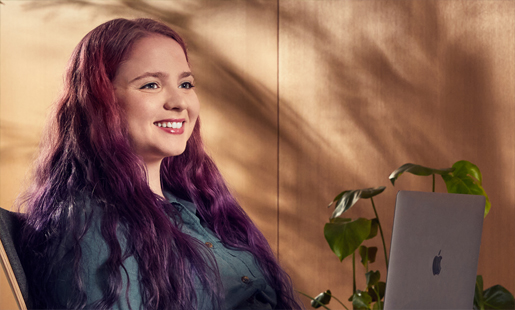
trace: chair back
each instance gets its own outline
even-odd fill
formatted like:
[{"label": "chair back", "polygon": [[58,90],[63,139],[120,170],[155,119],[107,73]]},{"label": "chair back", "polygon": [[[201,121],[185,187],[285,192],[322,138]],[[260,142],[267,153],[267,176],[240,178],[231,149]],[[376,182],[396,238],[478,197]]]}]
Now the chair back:
[{"label": "chair back", "polygon": [[16,249],[16,243],[20,238],[19,234],[23,221],[19,213],[13,212],[0,208],[0,253],[1,261],[7,273],[7,278],[20,309],[25,310],[30,303],[27,279]]}]

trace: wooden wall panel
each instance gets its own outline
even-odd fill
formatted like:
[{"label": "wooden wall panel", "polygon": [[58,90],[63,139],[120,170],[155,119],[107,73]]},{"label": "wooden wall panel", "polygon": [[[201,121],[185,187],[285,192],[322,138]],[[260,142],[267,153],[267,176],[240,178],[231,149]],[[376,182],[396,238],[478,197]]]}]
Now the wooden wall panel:
[{"label": "wooden wall panel", "polygon": [[[329,289],[343,301],[352,294],[352,270],[350,257],[340,263],[323,238],[323,227],[332,212],[324,207],[339,191],[385,185],[387,190],[375,199],[389,245],[396,192],[401,189],[431,191],[431,179],[406,175],[399,179],[395,188],[388,183],[388,175],[402,164],[410,162],[438,168],[450,167],[455,161],[465,159],[477,164],[483,172],[485,188],[492,203],[492,210],[485,221],[479,269],[487,286],[500,284],[515,292],[515,244],[511,238],[515,233],[515,179],[514,103],[515,95],[515,1],[295,1],[279,1],[279,111],[280,140],[279,153],[279,247],[280,259],[290,273],[298,289],[311,295]],[[370,201],[362,201],[348,213],[350,217],[374,217]],[[379,261],[370,267],[380,270],[384,280],[385,270],[383,254],[379,252]],[[364,285],[363,268],[358,266],[358,288]],[[446,191],[440,179],[436,191]],[[378,240],[367,244],[380,246]]]},{"label": "wooden wall panel", "polygon": [[265,235],[275,252],[277,245],[277,18],[275,1],[223,1],[213,2],[201,1],[203,9],[194,13],[194,21],[188,27],[195,31],[189,42],[192,53],[192,64],[199,83],[198,93],[203,103],[202,110],[203,134],[208,148],[238,199],[243,207]]},{"label": "wooden wall panel", "polygon": [[[485,223],[479,270],[487,285],[500,284],[515,292],[514,242],[509,239],[515,232],[515,170],[515,108],[515,2],[498,0],[452,1],[379,0],[317,1],[302,0],[222,1],[193,0],[173,1],[4,1],[0,9],[0,206],[9,209],[16,196],[35,153],[46,114],[60,87],[61,75],[71,50],[84,34],[98,24],[115,17],[154,17],[167,21],[185,37],[189,44],[192,66],[198,82],[197,91],[202,103],[203,132],[207,147],[242,204],[266,236],[299,290],[314,295],[328,288],[345,300],[351,291],[351,266],[349,258],[339,263],[323,238],[323,226],[332,211],[324,207],[341,190],[385,185],[388,189],[375,200],[388,242],[391,231],[395,194],[398,189],[430,191],[431,179],[404,175],[393,188],[387,180],[389,173],[406,161],[444,169],[459,159],[470,160],[480,166],[493,208]],[[373,217],[373,212],[367,200],[350,210],[350,217]],[[386,275],[380,252],[380,262],[372,266]],[[446,191],[439,180],[436,191]],[[1,296],[0,309],[6,304]],[[377,240],[367,245],[380,245]]]}]

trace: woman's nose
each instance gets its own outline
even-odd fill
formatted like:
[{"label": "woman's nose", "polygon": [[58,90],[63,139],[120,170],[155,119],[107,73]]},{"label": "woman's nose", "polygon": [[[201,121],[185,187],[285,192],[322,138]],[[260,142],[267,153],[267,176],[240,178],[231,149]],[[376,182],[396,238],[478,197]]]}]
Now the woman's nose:
[{"label": "woman's nose", "polygon": [[187,102],[182,94],[178,91],[174,90],[170,90],[168,95],[166,96],[166,100],[164,106],[165,110],[183,110],[187,108]]}]

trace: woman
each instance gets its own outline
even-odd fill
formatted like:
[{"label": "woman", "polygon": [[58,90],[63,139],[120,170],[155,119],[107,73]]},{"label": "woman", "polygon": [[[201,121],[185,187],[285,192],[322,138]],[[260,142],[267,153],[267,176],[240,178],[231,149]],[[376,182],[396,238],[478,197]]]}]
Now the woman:
[{"label": "woman", "polygon": [[26,226],[23,233],[24,264],[32,283],[31,290],[38,307],[60,308],[137,309],[283,309],[302,308],[296,301],[289,278],[276,261],[267,242],[229,192],[216,166],[205,152],[200,135],[199,103],[194,90],[194,79],[189,67],[185,44],[179,35],[165,25],[149,19],[126,20],[116,19],[101,25],[86,35],[73,52],[66,74],[64,90],[52,114],[35,168],[33,183],[21,202],[27,209]]}]

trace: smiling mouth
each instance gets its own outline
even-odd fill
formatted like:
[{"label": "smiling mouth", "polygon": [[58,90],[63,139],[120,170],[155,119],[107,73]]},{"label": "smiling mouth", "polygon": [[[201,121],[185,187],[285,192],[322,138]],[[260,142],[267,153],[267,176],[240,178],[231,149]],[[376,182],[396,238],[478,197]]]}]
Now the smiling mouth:
[{"label": "smiling mouth", "polygon": [[157,122],[153,124],[159,127],[166,128],[179,129],[183,127],[183,123],[185,122]]}]

